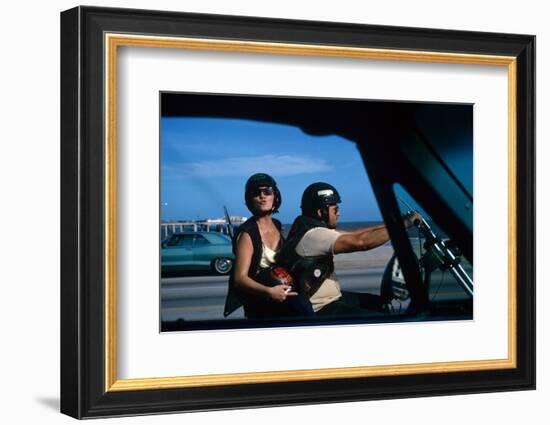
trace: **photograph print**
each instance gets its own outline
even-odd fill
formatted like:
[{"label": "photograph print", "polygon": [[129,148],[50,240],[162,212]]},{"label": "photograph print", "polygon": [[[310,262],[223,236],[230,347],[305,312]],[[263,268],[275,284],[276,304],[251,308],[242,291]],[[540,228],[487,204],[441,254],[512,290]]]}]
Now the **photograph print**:
[{"label": "photograph print", "polygon": [[161,92],[160,97],[160,328],[162,332],[194,330],[464,320],[473,320],[473,106],[469,104],[426,103],[345,99]]}]

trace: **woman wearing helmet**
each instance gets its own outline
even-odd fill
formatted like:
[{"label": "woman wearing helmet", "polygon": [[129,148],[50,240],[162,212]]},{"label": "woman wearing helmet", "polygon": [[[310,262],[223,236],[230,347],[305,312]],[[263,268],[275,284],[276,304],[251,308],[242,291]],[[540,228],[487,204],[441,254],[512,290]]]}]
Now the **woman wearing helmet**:
[{"label": "woman wearing helmet", "polygon": [[277,317],[300,316],[312,316],[313,312],[310,302],[304,297],[294,291],[290,283],[291,277],[285,274],[284,270],[278,270],[274,273],[268,273],[270,282],[267,282],[263,276],[275,265],[275,257],[282,245],[281,223],[272,217],[274,213],[278,212],[282,200],[280,192],[274,179],[268,175],[261,172],[250,177],[246,183],[245,190],[245,201],[248,208],[253,215],[237,229],[234,239],[235,267],[229,282],[230,291],[224,315],[230,314],[235,308],[235,303],[231,306],[231,291],[244,306],[245,314],[249,319],[260,319]]}]

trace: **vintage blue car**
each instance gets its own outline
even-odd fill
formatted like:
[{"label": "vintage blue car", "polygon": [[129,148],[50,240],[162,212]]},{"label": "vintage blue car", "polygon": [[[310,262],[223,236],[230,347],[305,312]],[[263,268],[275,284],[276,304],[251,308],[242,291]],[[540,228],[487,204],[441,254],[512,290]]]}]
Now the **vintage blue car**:
[{"label": "vintage blue car", "polygon": [[162,242],[161,255],[161,263],[162,273],[182,271],[201,270],[212,270],[219,274],[228,274],[233,267],[234,257],[232,250],[232,243],[230,238],[222,233],[214,232],[199,232],[187,231],[172,234],[169,238]]}]

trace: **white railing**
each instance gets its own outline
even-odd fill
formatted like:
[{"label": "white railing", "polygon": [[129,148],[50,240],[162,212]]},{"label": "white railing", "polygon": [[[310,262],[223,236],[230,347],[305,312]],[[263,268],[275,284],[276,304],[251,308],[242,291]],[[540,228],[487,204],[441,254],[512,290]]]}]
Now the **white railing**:
[{"label": "white railing", "polygon": [[[166,222],[160,222],[160,234],[162,241],[174,233],[188,231],[204,231],[208,232],[213,231],[227,234],[229,233],[227,220],[223,219],[211,219],[207,220],[196,220],[188,221]],[[231,217],[230,220],[233,225],[238,225],[243,223],[246,219],[242,217]]]}]

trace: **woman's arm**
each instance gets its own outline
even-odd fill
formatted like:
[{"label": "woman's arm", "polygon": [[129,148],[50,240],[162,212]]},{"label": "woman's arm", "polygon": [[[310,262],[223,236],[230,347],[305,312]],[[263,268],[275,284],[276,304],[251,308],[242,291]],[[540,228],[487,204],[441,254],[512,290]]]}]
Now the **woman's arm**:
[{"label": "woman's arm", "polygon": [[237,244],[235,268],[234,273],[234,282],[236,287],[246,292],[266,298],[281,302],[285,300],[289,296],[297,295],[295,292],[284,292],[290,287],[287,285],[279,285],[272,287],[268,287],[257,282],[248,276],[249,271],[253,254],[253,246],[252,241],[248,233],[244,232],[239,236]]}]

